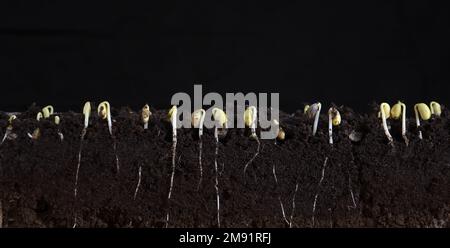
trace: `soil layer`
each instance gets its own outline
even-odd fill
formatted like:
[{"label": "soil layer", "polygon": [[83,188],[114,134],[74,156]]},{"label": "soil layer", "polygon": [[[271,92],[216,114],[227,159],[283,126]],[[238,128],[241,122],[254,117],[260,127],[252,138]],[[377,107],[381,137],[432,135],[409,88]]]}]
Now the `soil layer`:
[{"label": "soil layer", "polygon": [[[334,145],[328,144],[328,116],[321,114],[317,135],[311,136],[312,122],[299,111],[292,114],[280,113],[280,122],[287,135],[285,141],[261,140],[260,152],[244,172],[244,165],[256,154],[257,142],[249,136],[249,130],[229,129],[216,145],[213,130],[205,129],[202,138],[202,179],[200,184],[198,129],[178,129],[173,187],[172,196],[168,199],[172,167],[172,129],[166,118],[167,111],[154,110],[147,130],[143,128],[139,113],[126,108],[112,111],[113,121],[113,137],[109,133],[106,121],[93,116],[82,142],[80,138],[83,128],[83,115],[74,112],[60,113],[61,123],[55,126],[51,118],[36,122],[35,117],[40,108],[33,106],[13,120],[13,134],[0,147],[0,226],[5,227],[127,227],[193,227],[218,227],[217,213],[216,176],[220,202],[219,220],[222,227],[450,227],[450,129],[449,114],[445,109],[441,117],[422,122],[423,140],[418,139],[418,131],[413,118],[407,120],[409,143],[407,147],[401,135],[401,121],[388,120],[394,140],[392,147],[388,142],[375,109],[369,114],[361,115],[348,108],[339,107],[343,119],[342,124],[333,130]],[[8,124],[8,116],[2,112],[0,123],[0,137],[4,137]],[[74,194],[79,148],[82,147],[76,198]],[[356,131],[363,136],[359,141],[351,141],[348,135]],[[28,137],[38,127],[41,136],[36,140]],[[218,145],[217,172],[215,168],[215,146]],[[62,141],[58,135],[58,129],[65,136]]]}]

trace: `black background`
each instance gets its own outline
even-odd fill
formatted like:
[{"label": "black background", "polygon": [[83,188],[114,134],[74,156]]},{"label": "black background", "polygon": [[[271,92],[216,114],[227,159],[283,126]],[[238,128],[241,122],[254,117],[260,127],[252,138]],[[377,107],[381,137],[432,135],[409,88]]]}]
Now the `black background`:
[{"label": "black background", "polygon": [[172,94],[183,91],[193,94],[193,83],[203,83],[204,92],[280,92],[281,109],[289,111],[301,108],[303,102],[321,101],[326,104],[331,102],[348,105],[358,110],[366,110],[369,103],[382,100],[393,102],[400,99],[411,105],[418,101],[437,100],[448,104],[449,80],[449,8],[438,2],[424,1],[417,3],[410,1],[361,1],[357,3],[346,3],[339,1],[258,2],[198,1],[145,1],[145,4],[128,1],[109,2],[25,1],[1,1],[0,6],[0,111],[23,110],[33,102],[43,105],[53,104],[57,111],[70,110],[80,111],[85,100],[109,100],[113,106],[126,105],[136,108],[147,102],[156,107],[168,108]]}]

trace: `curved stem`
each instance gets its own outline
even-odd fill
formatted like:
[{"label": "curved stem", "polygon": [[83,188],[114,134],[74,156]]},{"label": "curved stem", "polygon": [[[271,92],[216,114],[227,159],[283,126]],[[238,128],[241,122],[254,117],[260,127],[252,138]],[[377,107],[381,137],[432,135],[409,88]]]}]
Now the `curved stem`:
[{"label": "curved stem", "polygon": [[421,139],[423,139],[421,130],[419,129],[420,127],[420,118],[419,114],[418,109],[417,110],[418,105],[415,105],[414,108],[416,121],[416,125],[419,130],[418,131],[419,139],[423,140]]},{"label": "curved stem", "polygon": [[316,113],[314,122],[313,127],[313,135],[314,137],[317,131],[318,124],[321,108],[321,103],[317,103],[318,109]]},{"label": "curved stem", "polygon": [[332,145],[333,143],[332,128],[333,130],[332,125],[332,118],[331,107],[330,110],[328,112],[329,119],[328,122],[329,140],[329,144]]},{"label": "curved stem", "polygon": [[406,135],[406,107],[404,103],[401,103],[402,111],[402,136],[404,140],[406,145],[408,146],[409,142],[409,141]]},{"label": "curved stem", "polygon": [[386,135],[388,139],[390,144],[393,145],[393,139],[390,133],[389,132],[387,125],[386,116],[384,112],[384,104],[381,104],[380,109],[382,121],[382,124],[385,134]]}]

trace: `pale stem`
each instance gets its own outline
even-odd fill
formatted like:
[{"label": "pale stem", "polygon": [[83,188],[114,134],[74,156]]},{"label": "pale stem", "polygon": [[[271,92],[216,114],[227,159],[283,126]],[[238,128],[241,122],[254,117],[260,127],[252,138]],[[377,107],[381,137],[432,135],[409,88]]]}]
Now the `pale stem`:
[{"label": "pale stem", "polygon": [[419,113],[417,109],[417,104],[414,108],[416,121],[416,125],[419,130],[418,132],[419,138],[420,139],[422,140],[423,138],[422,133],[420,129],[420,118]]},{"label": "pale stem", "polygon": [[111,136],[113,135],[112,132],[112,122],[110,108],[108,105],[107,112],[107,119],[109,131]]},{"label": "pale stem", "polygon": [[386,135],[388,139],[390,144],[393,145],[393,139],[388,129],[386,118],[386,115],[385,115],[383,106],[382,105],[380,109],[382,120],[382,124],[385,134]]},{"label": "pale stem", "polygon": [[203,127],[205,115],[205,110],[201,109],[200,112],[202,113],[200,118],[199,127],[199,137],[200,139],[203,134]]},{"label": "pale stem", "polygon": [[317,103],[318,109],[315,116],[313,127],[313,135],[314,137],[317,131],[318,123],[320,115],[321,108],[321,104],[319,103]]},{"label": "pale stem", "polygon": [[329,144],[332,145],[333,143],[333,138],[332,133],[333,129],[332,120],[332,114],[330,110],[331,110],[331,108],[328,112],[329,119],[328,123],[329,139]]},{"label": "pale stem", "polygon": [[402,109],[402,136],[404,140],[406,145],[410,144],[409,143],[409,141],[406,135],[406,108],[405,104],[402,103],[401,105]]}]

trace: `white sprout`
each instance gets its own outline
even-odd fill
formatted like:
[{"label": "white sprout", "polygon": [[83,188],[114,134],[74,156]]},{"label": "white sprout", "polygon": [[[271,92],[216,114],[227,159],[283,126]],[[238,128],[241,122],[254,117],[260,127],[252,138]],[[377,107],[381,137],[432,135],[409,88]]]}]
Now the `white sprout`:
[{"label": "white sprout", "polygon": [[427,120],[431,118],[431,111],[429,107],[425,104],[423,103],[419,103],[414,106],[414,108],[416,121],[416,125],[419,130],[418,132],[419,134],[419,139],[423,139],[422,133],[420,129],[420,119],[425,120]]},{"label": "white sprout", "polygon": [[199,153],[198,157],[199,165],[199,173],[200,171],[199,181],[197,187],[197,191],[199,190],[202,182],[203,171],[202,166],[202,138],[201,138],[203,134],[203,127],[205,115],[205,110],[201,109],[200,109],[193,112],[191,117],[192,119],[192,126],[199,129]]},{"label": "white sprout", "polygon": [[[168,114],[169,120],[171,121],[172,127],[172,170],[170,182],[170,186],[167,198],[170,202],[172,193],[174,177],[175,173],[176,156],[177,136],[177,108],[174,104],[170,110]],[[169,209],[167,210],[165,227],[167,228],[169,223],[170,216]]]},{"label": "white sprout", "polygon": [[388,129],[387,122],[386,120],[390,117],[390,108],[389,104],[385,103],[381,103],[380,108],[379,116],[380,116],[382,120],[382,124],[385,134],[387,137],[389,141],[389,144],[393,146],[393,139]]},{"label": "white sprout", "polygon": [[329,138],[329,144],[332,145],[333,143],[333,138],[332,134],[333,130],[333,126],[337,126],[340,125],[341,121],[341,116],[339,112],[336,108],[332,107],[328,110],[329,122],[328,120]]},{"label": "white sprout", "polygon": [[314,137],[317,131],[318,123],[320,115],[321,107],[321,103],[319,102],[317,103],[315,103],[310,106],[305,106],[305,112],[310,119],[314,118],[313,128],[312,133],[312,134]]}]

